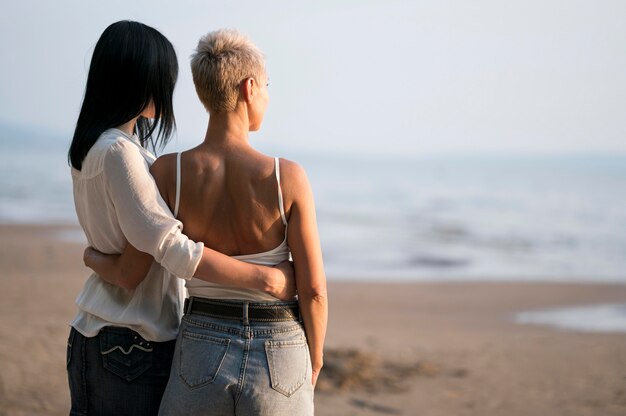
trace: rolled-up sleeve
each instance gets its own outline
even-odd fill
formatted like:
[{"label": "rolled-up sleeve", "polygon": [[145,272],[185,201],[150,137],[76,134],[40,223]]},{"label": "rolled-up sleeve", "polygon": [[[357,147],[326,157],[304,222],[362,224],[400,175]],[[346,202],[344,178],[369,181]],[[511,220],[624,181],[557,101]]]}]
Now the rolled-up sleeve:
[{"label": "rolled-up sleeve", "polygon": [[157,262],[178,278],[189,279],[193,276],[202,256],[204,245],[200,242],[194,242],[182,233],[182,223],[175,218],[160,194],[153,178],[150,174],[148,164],[134,143],[126,141],[118,141],[110,147],[104,159],[104,171],[107,181],[107,190],[113,203],[120,227],[128,242],[141,251],[151,254]]}]

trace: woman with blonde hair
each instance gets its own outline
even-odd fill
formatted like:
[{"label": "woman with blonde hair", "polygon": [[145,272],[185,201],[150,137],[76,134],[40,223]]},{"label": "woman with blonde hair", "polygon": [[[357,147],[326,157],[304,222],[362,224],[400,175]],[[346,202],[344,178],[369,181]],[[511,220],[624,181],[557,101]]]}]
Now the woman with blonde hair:
[{"label": "woman with blonde hair", "polygon": [[297,301],[285,302],[258,290],[235,288],[193,279],[187,282],[189,296],[176,345],[175,359],[160,410],[160,415],[313,415],[313,390],[323,363],[323,346],[327,322],[326,282],[316,222],[313,194],[304,170],[294,162],[264,155],[250,145],[247,132],[259,130],[268,104],[268,82],[263,55],[246,37],[233,30],[217,30],[201,38],[191,63],[196,92],[210,115],[204,142],[183,153],[166,155],[156,160],[152,170],[161,193],[191,238],[204,242],[208,247],[250,263],[272,265],[293,257],[298,295]]}]

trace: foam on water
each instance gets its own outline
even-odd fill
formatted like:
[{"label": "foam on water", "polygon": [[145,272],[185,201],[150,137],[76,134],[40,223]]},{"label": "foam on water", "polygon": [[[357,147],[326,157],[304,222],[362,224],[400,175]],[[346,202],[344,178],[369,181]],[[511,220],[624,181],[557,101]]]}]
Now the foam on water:
[{"label": "foam on water", "polygon": [[547,309],[521,312],[515,316],[515,321],[520,324],[525,324],[544,325],[559,329],[586,332],[626,333],[626,304],[603,304],[599,305]]}]

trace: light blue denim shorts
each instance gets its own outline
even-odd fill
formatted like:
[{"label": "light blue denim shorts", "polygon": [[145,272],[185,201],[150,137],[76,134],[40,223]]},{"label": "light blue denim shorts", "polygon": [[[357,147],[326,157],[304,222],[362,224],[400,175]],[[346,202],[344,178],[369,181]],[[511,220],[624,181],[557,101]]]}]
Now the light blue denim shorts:
[{"label": "light blue denim shorts", "polygon": [[[311,361],[303,325],[297,321],[263,322],[251,321],[245,325],[242,319],[217,318],[193,313],[183,317],[176,345],[170,377],[160,407],[159,415],[235,415],[308,416],[314,414]],[[285,305],[293,306],[295,302],[280,302]]]}]

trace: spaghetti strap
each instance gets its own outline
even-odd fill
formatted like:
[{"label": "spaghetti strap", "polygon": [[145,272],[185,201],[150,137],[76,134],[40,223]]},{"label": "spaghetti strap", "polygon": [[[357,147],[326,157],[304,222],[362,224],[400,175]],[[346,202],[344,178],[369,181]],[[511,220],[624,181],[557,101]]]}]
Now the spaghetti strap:
[{"label": "spaghetti strap", "polygon": [[278,188],[278,196],[279,208],[283,224],[287,227],[287,222],[284,209],[283,198],[281,186],[280,181],[280,171],[279,158],[275,156],[275,172]]},{"label": "spaghetti strap", "polygon": [[179,209],[180,200],[181,176],[181,152],[177,153],[176,164],[176,195],[174,213],[174,217],[177,217]]}]

